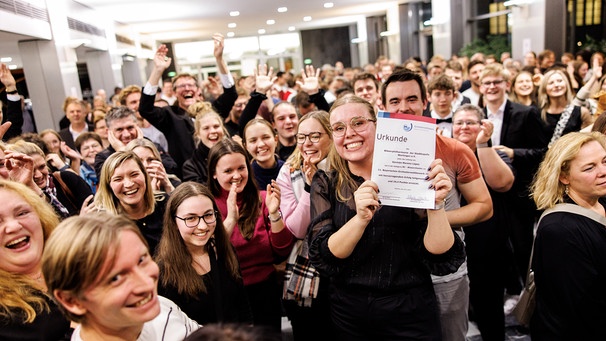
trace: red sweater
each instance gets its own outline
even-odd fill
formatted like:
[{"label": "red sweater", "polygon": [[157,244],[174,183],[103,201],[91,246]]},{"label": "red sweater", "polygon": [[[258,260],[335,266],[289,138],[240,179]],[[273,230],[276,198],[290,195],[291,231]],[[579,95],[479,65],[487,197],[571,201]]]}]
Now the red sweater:
[{"label": "red sweater", "polygon": [[[230,239],[235,248],[239,261],[245,286],[258,283],[268,279],[272,273],[276,271],[274,265],[288,256],[292,248],[295,239],[289,229],[285,226],[281,232],[277,233],[271,232],[271,228],[268,216],[269,212],[265,203],[266,191],[260,191],[259,194],[262,200],[261,204],[261,214],[258,218],[252,238],[249,240],[244,239],[238,226],[235,227]],[[222,190],[220,196],[216,198],[216,202],[222,217],[227,217],[227,203],[228,191]],[[241,194],[238,194],[237,203],[239,209],[241,210],[242,202]]]}]

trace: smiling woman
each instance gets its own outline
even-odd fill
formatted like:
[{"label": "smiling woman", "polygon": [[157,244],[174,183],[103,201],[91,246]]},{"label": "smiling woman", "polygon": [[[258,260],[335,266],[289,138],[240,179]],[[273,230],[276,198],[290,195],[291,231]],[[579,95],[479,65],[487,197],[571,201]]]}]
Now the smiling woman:
[{"label": "smiling woman", "polygon": [[150,178],[141,159],[132,151],[123,151],[112,154],[104,163],[99,181],[99,185],[94,204],[97,209],[118,215],[123,215],[135,221],[145,238],[152,252],[154,252],[161,236],[163,227],[162,220],[168,195],[163,192],[154,195]]},{"label": "smiling woman", "polygon": [[72,340],[94,339],[137,340],[182,340],[199,326],[196,322],[190,319],[172,301],[157,295],[158,267],[151,257],[145,239],[132,221],[124,217],[110,215],[106,213],[98,213],[85,217],[74,217],[65,221],[59,225],[47,243],[42,261],[42,270],[46,277],[48,289],[59,303],[64,314],[72,320],[79,323],[72,336]]}]

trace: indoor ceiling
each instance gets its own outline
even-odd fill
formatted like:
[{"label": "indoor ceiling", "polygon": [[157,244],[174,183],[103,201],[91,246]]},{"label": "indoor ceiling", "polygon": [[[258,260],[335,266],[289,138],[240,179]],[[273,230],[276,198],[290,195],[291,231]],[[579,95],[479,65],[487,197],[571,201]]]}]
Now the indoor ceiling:
[{"label": "indoor ceiling", "polygon": [[[218,32],[226,35],[232,31],[235,37],[251,36],[258,35],[260,29],[264,29],[266,34],[284,33],[290,30],[300,30],[343,25],[357,21],[362,16],[366,17],[385,12],[389,8],[395,8],[396,3],[404,1],[341,0],[170,0],[74,0],[77,2],[108,15],[118,22],[131,26],[134,31],[147,35],[160,42],[177,42],[209,40],[214,32]],[[239,16],[229,16],[232,11],[239,11]],[[286,12],[279,12],[278,8],[286,8]],[[274,24],[269,24],[267,20],[275,20]],[[309,17],[310,21],[304,21],[304,17]],[[228,27],[229,24],[236,24],[233,28]]]},{"label": "indoor ceiling", "polygon": [[[232,31],[234,37],[257,36],[260,29],[265,29],[265,35],[320,28],[348,25],[370,16],[384,14],[389,10],[395,10],[398,3],[410,2],[410,0],[385,1],[379,0],[200,0],[73,0],[83,5],[101,12],[119,23],[130,26],[132,32],[137,32],[159,42],[188,42],[210,40],[213,33],[218,32],[226,36]],[[0,31],[0,58],[10,57],[13,61],[7,62],[13,68],[21,68],[22,64],[17,43],[17,41],[31,39],[30,37]],[[232,11],[239,11],[239,16],[229,16]],[[283,7],[287,8],[284,13],[277,10]],[[274,24],[268,24],[268,20],[275,20]],[[236,24],[233,28],[228,27],[229,24]],[[309,17],[310,21],[305,21],[304,17]],[[330,2],[332,6],[326,4]]]}]

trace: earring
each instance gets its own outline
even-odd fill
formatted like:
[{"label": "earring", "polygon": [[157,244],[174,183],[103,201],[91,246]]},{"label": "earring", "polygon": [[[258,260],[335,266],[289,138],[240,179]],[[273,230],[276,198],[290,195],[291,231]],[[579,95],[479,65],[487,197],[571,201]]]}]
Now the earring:
[{"label": "earring", "polygon": [[568,195],[569,195],[569,186],[567,185],[565,185],[565,194]]}]

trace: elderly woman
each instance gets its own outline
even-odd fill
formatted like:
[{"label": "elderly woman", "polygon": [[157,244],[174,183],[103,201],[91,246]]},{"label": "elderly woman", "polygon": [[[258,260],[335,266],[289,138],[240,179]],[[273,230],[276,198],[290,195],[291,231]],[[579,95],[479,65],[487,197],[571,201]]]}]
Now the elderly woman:
[{"label": "elderly woman", "polygon": [[71,332],[69,321],[63,316],[56,305],[47,295],[45,282],[41,272],[41,261],[43,249],[49,236],[59,222],[58,218],[51,207],[32,190],[17,182],[0,180],[0,222],[0,237],[2,244],[0,252],[0,340],[69,340]]},{"label": "elderly woman", "polygon": [[552,209],[561,203],[569,203],[584,211],[582,215],[568,211],[557,211],[543,216],[538,226],[534,247],[532,262],[536,287],[536,308],[530,323],[532,340],[598,340],[604,338],[604,323],[606,316],[606,227],[594,219],[605,221],[606,171],[606,136],[597,132],[585,133],[573,132],[562,137],[549,149],[536,175],[532,188],[532,196],[539,210]]},{"label": "elderly woman", "polygon": [[172,301],[157,295],[157,287],[159,271],[149,252],[145,239],[131,220],[124,217],[110,215],[106,213],[98,213],[85,217],[73,217],[59,225],[49,240],[43,254],[42,269],[50,292],[66,316],[78,324],[70,340],[155,340],[182,340],[199,327],[197,323],[189,318]]}]

